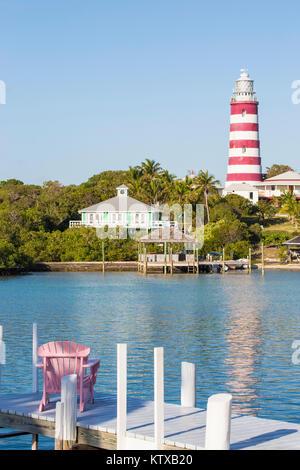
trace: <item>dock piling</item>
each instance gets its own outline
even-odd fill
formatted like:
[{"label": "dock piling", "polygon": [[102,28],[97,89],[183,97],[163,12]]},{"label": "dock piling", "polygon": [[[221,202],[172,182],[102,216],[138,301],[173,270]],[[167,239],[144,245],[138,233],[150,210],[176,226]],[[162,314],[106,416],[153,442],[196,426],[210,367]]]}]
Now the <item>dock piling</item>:
[{"label": "dock piling", "polygon": [[126,431],[127,409],[127,344],[117,344],[117,450],[123,449],[125,443]]},{"label": "dock piling", "polygon": [[159,450],[163,448],[164,431],[164,350],[162,347],[154,348],[154,437],[155,449]]},{"label": "dock piling", "polygon": [[104,242],[102,242],[102,272],[104,276],[105,273],[105,255],[104,246]]},{"label": "dock piling", "polygon": [[4,363],[5,365],[5,344],[3,340],[3,328],[1,324],[0,326],[0,386],[1,384],[1,368]]},{"label": "dock piling", "polygon": [[262,254],[262,268],[261,266],[262,273],[263,278],[264,276],[264,270],[265,272],[264,265],[264,245],[263,241],[261,246]]},{"label": "dock piling", "polygon": [[181,406],[188,407],[196,407],[196,372],[195,363],[183,362],[181,364]]},{"label": "dock piling", "polygon": [[33,327],[32,346],[32,392],[37,394],[38,390],[38,369],[36,365],[38,361],[38,327],[37,323],[33,323]]},{"label": "dock piling", "polygon": [[61,402],[56,403],[56,415],[55,438],[55,450],[69,450],[76,441],[77,404],[77,374],[70,374],[72,375],[64,376],[61,380]]},{"label": "dock piling", "polygon": [[229,450],[230,446],[230,435],[231,413],[232,395],[225,393],[221,393],[210,396],[207,403],[206,430],[205,449],[210,450]]},{"label": "dock piling", "polygon": [[251,248],[249,248],[249,252],[248,267],[248,273],[250,274],[252,270],[252,257]]}]

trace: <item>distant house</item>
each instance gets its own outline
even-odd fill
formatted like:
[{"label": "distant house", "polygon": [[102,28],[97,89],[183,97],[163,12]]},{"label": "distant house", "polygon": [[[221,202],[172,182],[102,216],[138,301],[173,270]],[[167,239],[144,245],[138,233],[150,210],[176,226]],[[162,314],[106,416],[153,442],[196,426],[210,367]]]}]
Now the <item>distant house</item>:
[{"label": "distant house", "polygon": [[282,194],[282,191],[289,191],[295,195],[300,200],[300,174],[293,171],[288,171],[283,173],[267,179],[257,184],[257,186],[259,193],[259,199],[264,198],[268,199]]},{"label": "distant house", "polygon": [[150,206],[131,197],[128,194],[129,188],[123,184],[117,188],[117,196],[82,209],[78,211],[81,216],[81,220],[70,221],[69,227],[79,226],[102,227],[106,226],[111,227],[125,227],[129,229],[150,229],[170,224],[169,220],[162,220],[162,208],[158,206]]},{"label": "distant house", "polygon": [[236,183],[226,186],[223,191],[223,196],[225,196],[229,194],[236,194],[252,201],[255,205],[258,201],[259,197],[259,192],[257,188],[249,184],[243,182],[241,183]]},{"label": "distant house", "polygon": [[234,184],[226,186],[223,192],[223,196],[230,194],[237,194],[251,200],[254,204],[260,199],[270,199],[273,197],[280,197],[283,191],[289,191],[294,194],[299,201],[300,199],[300,174],[293,171],[288,171],[252,185],[245,183]]}]

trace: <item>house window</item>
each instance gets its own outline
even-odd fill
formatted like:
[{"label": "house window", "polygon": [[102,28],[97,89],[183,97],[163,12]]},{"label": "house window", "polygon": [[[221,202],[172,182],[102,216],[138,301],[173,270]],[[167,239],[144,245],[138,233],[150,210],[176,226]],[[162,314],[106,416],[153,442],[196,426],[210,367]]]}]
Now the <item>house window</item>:
[{"label": "house window", "polygon": [[99,215],[97,212],[95,215],[95,220],[98,225],[99,223]]},{"label": "house window", "polygon": [[112,223],[116,223],[116,215],[114,212],[112,215]]},{"label": "house window", "polygon": [[275,191],[275,186],[273,184],[271,187],[272,192],[273,191]]},{"label": "house window", "polygon": [[245,153],[246,151],[246,146],[243,146],[242,148],[242,152]]},{"label": "house window", "polygon": [[90,215],[90,221],[91,225],[93,222],[94,216],[93,218],[94,214],[92,212]]},{"label": "house window", "polygon": [[145,215],[143,212],[141,215],[141,224],[144,224],[145,222]]},{"label": "house window", "polygon": [[249,196],[252,201],[253,199],[253,192],[250,192]]},{"label": "house window", "polygon": [[139,215],[137,212],[135,215],[135,223],[139,223]]},{"label": "house window", "polygon": [[246,111],[244,108],[242,111],[242,117],[245,117],[246,113]]}]

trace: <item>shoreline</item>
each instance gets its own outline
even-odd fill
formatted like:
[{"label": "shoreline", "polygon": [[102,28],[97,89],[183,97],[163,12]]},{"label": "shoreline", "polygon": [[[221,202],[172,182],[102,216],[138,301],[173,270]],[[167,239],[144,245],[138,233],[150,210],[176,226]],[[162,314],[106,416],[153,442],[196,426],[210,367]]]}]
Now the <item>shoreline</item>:
[{"label": "shoreline", "polygon": [[[94,261],[90,261],[88,262],[42,262],[36,263],[30,267],[26,268],[4,268],[0,269],[0,276],[9,276],[18,275],[23,273],[36,272],[102,272],[102,262]],[[138,265],[137,261],[107,261],[105,264],[105,272],[137,272]],[[275,263],[265,263],[265,270],[294,271],[300,271],[300,263],[285,264]],[[153,266],[149,266],[147,271],[156,272],[160,270]],[[261,270],[261,263],[253,263],[258,266],[258,270]]]}]

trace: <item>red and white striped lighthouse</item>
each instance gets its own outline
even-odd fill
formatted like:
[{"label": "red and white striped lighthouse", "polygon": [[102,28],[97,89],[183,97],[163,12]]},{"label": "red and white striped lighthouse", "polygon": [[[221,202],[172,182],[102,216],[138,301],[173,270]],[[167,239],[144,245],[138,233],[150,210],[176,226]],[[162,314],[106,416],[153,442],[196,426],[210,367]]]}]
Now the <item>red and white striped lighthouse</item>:
[{"label": "red and white striped lighthouse", "polygon": [[241,69],[241,75],[236,81],[234,96],[231,100],[230,133],[229,156],[226,186],[227,187],[233,184],[247,183],[253,185],[262,180],[262,176],[258,124],[258,102],[256,99],[253,83],[245,69]]}]

